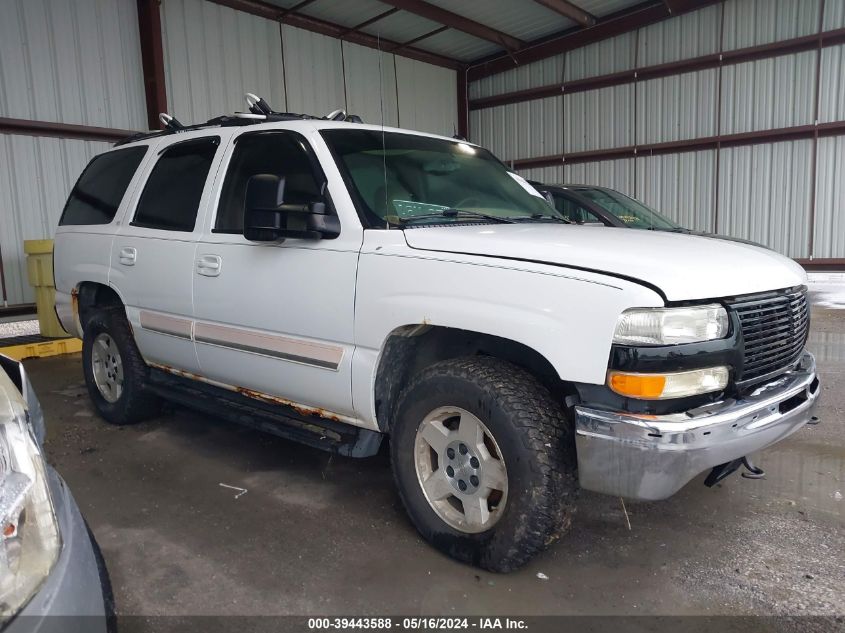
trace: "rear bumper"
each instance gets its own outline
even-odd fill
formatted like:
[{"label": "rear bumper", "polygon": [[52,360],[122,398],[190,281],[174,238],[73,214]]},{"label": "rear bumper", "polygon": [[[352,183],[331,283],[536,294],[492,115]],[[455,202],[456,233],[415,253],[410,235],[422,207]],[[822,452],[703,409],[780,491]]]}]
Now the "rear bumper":
[{"label": "rear bumper", "polygon": [[576,406],[576,441],[580,486],[585,489],[634,499],[657,500],[669,497],[696,476],[715,466],[737,459],[765,448],[783,439],[801,427],[812,417],[820,390],[812,354],[805,352],[797,368],[760,387],[749,396],[723,401],[681,413],[659,416],[606,411]]},{"label": "rear bumper", "polygon": [[82,332],[78,327],[77,316],[76,312],[77,308],[76,304],[77,298],[74,293],[70,294],[56,290],[55,297],[55,310],[57,318],[65,331],[78,338],[82,338]]}]

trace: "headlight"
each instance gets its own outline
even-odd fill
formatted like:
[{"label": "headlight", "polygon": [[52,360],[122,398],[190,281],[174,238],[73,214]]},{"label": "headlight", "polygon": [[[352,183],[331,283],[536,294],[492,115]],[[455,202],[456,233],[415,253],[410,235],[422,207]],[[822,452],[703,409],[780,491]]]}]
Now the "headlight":
[{"label": "headlight", "polygon": [[46,479],[45,465],[39,446],[34,437],[22,398],[5,374],[0,369],[0,621],[13,615],[23,607],[47,577],[57,558],[60,548],[59,532]]},{"label": "headlight", "polygon": [[729,371],[727,367],[720,366],[681,372],[646,374],[611,371],[608,375],[608,385],[614,392],[627,397],[652,400],[684,397],[722,390],[728,385]]},{"label": "headlight", "polygon": [[673,308],[639,308],[627,310],[620,315],[614,336],[614,343],[628,345],[668,345],[697,342],[723,338],[729,333],[729,322],[726,310],[721,305],[708,305]]}]

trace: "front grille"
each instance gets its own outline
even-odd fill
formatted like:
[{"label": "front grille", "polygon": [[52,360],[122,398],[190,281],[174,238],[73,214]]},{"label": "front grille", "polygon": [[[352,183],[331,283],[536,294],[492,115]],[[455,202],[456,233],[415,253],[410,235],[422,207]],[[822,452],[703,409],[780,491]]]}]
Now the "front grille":
[{"label": "front grille", "polygon": [[745,382],[771,375],[788,368],[800,358],[806,342],[809,330],[809,310],[805,288],[789,290],[763,296],[745,298],[729,304],[739,317],[744,344],[744,361],[740,381]]}]

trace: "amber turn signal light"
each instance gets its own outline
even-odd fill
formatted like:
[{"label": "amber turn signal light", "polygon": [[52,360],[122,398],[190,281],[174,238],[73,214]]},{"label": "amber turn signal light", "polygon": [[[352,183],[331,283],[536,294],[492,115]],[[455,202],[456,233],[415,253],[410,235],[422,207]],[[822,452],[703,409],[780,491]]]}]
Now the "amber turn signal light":
[{"label": "amber turn signal light", "polygon": [[613,371],[608,373],[608,384],[611,389],[622,396],[641,399],[666,399],[683,397],[722,390],[727,386],[729,379],[729,369],[723,366],[662,374],[632,373]]},{"label": "amber turn signal light", "polygon": [[630,397],[646,399],[658,399],[662,394],[665,386],[666,378],[664,375],[612,373],[610,376],[610,386],[612,390],[621,395]]}]

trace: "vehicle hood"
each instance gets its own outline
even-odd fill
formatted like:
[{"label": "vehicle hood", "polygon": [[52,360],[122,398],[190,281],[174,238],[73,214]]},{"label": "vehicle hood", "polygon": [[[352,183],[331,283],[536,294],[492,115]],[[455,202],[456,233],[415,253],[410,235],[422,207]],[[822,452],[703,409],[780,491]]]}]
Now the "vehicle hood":
[{"label": "vehicle hood", "polygon": [[412,249],[450,253],[459,253],[515,260],[525,260],[599,272],[640,282],[658,288],[669,301],[719,298],[798,286],[806,283],[806,274],[801,266],[790,259],[762,247],[700,235],[614,228],[537,223],[423,227],[404,230],[405,239]]},{"label": "vehicle hood", "polygon": [[682,228],[677,230],[668,230],[667,232],[681,233],[686,234],[707,237],[756,246],[760,248],[768,248],[760,243],[745,239],[726,235],[693,230]]}]

